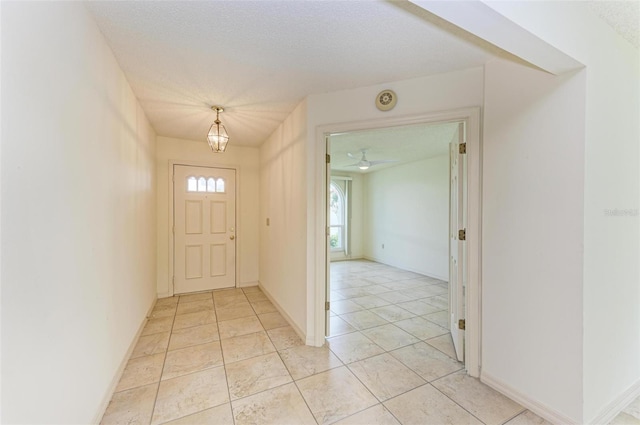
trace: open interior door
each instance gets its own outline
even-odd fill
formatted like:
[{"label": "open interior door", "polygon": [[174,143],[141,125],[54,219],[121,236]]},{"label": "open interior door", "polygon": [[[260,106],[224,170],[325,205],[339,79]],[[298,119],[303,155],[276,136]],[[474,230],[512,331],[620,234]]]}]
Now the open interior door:
[{"label": "open interior door", "polygon": [[466,226],[466,159],[465,130],[464,123],[459,123],[457,140],[452,141],[450,145],[450,241],[449,282],[449,296],[450,330],[458,361],[464,361],[464,337],[465,319],[464,298],[466,279],[465,267],[466,259],[465,252]]},{"label": "open interior door", "polygon": [[329,308],[330,304],[330,286],[331,282],[330,263],[330,224],[329,220],[330,216],[330,186],[331,182],[330,145],[330,138],[325,135],[326,153],[325,175],[326,179],[325,186],[325,212],[325,227],[326,231],[325,240],[325,263],[326,267],[325,274],[326,278],[325,287],[325,336],[330,336],[330,312]]}]

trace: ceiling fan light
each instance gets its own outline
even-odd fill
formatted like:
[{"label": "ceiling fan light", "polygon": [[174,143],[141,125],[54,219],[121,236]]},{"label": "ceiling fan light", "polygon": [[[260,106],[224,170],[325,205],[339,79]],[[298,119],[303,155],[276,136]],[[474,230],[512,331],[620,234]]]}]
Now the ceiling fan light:
[{"label": "ceiling fan light", "polygon": [[358,167],[361,170],[367,170],[370,166],[370,165],[369,161],[361,161]]}]

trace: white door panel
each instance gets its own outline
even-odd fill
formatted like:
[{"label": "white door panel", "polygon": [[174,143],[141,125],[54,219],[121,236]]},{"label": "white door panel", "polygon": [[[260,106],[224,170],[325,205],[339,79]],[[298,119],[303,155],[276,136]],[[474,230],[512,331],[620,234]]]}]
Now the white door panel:
[{"label": "white door panel", "polygon": [[174,172],[174,293],[183,293],[231,287],[235,286],[236,255],[235,238],[235,170],[230,169],[174,165]]},{"label": "white door panel", "polygon": [[465,273],[464,241],[459,241],[459,230],[465,229],[466,216],[465,211],[466,206],[465,163],[465,155],[459,153],[459,146],[464,140],[464,124],[460,123],[458,131],[458,141],[450,143],[450,248],[449,297],[450,329],[456,355],[459,361],[464,361],[464,330],[459,329],[459,321],[464,318],[464,295]]}]

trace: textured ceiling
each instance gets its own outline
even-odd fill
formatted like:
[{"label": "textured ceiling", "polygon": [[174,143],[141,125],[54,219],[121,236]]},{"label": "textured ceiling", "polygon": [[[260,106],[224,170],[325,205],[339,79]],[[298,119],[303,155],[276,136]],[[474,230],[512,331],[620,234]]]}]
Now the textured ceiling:
[{"label": "textured ceiling", "polygon": [[[421,124],[345,133],[330,136],[331,170],[355,173],[367,173],[419,160],[447,154],[449,150],[449,144],[457,133],[458,123],[439,123],[435,124]],[[371,161],[380,160],[394,160],[398,162],[374,165],[367,170],[361,170],[356,166],[350,166],[360,161],[349,157],[346,153],[351,153],[359,157],[361,149],[366,149],[367,160]]]},{"label": "textured ceiling", "polygon": [[215,117],[209,106],[218,104],[226,107],[221,119],[230,134],[232,144],[254,146],[261,144],[306,95],[377,84],[482,65],[493,56],[488,47],[473,43],[468,36],[452,34],[451,26],[439,25],[437,18],[407,2],[364,1],[142,1],[94,1],[85,3],[105,36],[158,135],[202,141]]},{"label": "textured ceiling", "polygon": [[[158,135],[203,141],[214,118],[210,105],[221,105],[226,108],[221,117],[230,134],[232,144],[254,146],[261,144],[306,95],[388,82],[482,65],[493,56],[504,53],[406,1],[91,1],[85,3],[110,45]],[[638,48],[640,1],[588,1],[589,8]]]},{"label": "textured ceiling", "polygon": [[612,27],[617,32],[634,46],[640,49],[640,1],[636,0],[628,0],[624,1],[588,1],[587,3],[589,8]]}]

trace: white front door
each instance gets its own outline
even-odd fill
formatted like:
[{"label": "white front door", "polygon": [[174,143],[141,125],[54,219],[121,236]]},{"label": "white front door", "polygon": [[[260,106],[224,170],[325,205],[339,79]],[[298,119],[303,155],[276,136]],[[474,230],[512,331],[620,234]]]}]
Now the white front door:
[{"label": "white front door", "polygon": [[174,294],[184,293],[232,287],[236,285],[236,266],[235,181],[235,170],[231,169],[174,165]]},{"label": "white front door", "polygon": [[450,330],[458,361],[464,361],[464,330],[460,329],[459,322],[464,317],[465,256],[464,243],[460,239],[459,231],[465,229],[466,216],[465,211],[466,206],[465,161],[465,155],[460,153],[460,145],[464,140],[464,124],[460,123],[458,130],[458,141],[450,143],[450,250],[449,283],[449,296]]}]

